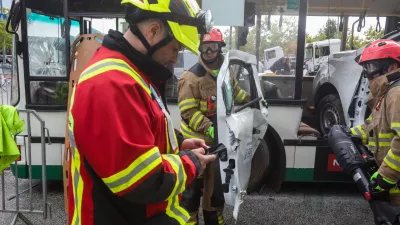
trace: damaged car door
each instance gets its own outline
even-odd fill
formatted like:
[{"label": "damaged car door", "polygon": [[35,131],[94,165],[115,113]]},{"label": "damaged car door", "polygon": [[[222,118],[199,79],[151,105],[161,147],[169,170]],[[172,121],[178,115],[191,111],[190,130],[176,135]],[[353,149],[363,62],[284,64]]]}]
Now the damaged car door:
[{"label": "damaged car door", "polygon": [[[252,159],[257,148],[264,136],[267,129],[267,117],[268,113],[266,104],[263,97],[257,71],[257,62],[255,56],[238,50],[231,50],[227,54],[218,76],[217,83],[217,106],[218,142],[226,146],[226,152],[219,155],[221,177],[223,190],[226,204],[234,207],[233,215],[236,220],[248,185],[250,176]],[[240,72],[240,77],[244,77],[248,84],[243,90],[249,94],[250,100],[245,104],[239,105],[235,104],[234,88],[238,85],[238,81],[233,77],[238,77]]]}]

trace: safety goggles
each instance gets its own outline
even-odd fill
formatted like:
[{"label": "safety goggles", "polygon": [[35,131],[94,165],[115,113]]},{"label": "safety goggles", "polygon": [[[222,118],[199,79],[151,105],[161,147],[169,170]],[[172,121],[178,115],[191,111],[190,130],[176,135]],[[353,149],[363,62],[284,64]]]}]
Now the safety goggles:
[{"label": "safety goggles", "polygon": [[394,63],[390,60],[371,60],[373,61],[368,61],[362,64],[363,70],[365,74],[368,79],[373,79],[380,75],[381,75],[387,72],[389,67],[391,63]]},{"label": "safety goggles", "polygon": [[206,53],[210,51],[212,53],[214,53],[220,51],[220,49],[219,44],[214,42],[215,43],[205,43],[201,44],[199,49],[202,54]]}]

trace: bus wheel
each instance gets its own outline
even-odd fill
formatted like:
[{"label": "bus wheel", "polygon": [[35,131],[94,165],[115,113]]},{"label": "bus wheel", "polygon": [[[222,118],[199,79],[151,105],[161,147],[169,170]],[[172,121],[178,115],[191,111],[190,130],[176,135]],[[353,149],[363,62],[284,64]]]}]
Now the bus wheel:
[{"label": "bus wheel", "polygon": [[264,179],[266,174],[268,173],[268,169],[270,164],[270,158],[268,145],[264,139],[262,139],[252,159],[251,173],[250,176],[247,191],[249,193],[255,190],[260,184]]}]

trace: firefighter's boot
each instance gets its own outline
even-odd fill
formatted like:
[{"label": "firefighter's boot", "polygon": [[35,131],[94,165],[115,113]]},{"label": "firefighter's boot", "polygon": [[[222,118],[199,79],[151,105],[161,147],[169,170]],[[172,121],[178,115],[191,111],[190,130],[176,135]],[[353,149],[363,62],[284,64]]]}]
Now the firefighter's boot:
[{"label": "firefighter's boot", "polygon": [[203,210],[204,222],[205,225],[225,225],[225,223],[222,212],[223,212],[222,210],[210,211]]}]

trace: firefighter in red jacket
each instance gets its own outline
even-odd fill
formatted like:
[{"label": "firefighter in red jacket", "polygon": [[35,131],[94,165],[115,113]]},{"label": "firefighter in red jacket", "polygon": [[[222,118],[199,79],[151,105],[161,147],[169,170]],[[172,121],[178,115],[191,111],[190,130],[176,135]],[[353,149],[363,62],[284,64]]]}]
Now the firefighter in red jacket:
[{"label": "firefighter in red jacket", "polygon": [[166,82],[172,75],[165,65],[176,62],[179,49],[183,46],[196,53],[199,45],[199,33],[209,32],[211,24],[209,11],[201,11],[195,0],[166,0],[151,1],[147,0],[123,0],[122,4],[126,5],[126,20],[129,24],[129,28],[124,34],[111,30],[105,37],[102,44],[83,71],[72,93],[68,127],[71,147],[71,158],[69,178],[69,224],[92,225],[104,224],[133,225],[183,225],[189,218],[188,212],[180,206],[180,195],[192,181],[201,174],[207,164],[216,159],[215,155],[204,155],[206,146],[203,140],[197,139],[178,140],[166,107],[166,103],[164,94]]}]

